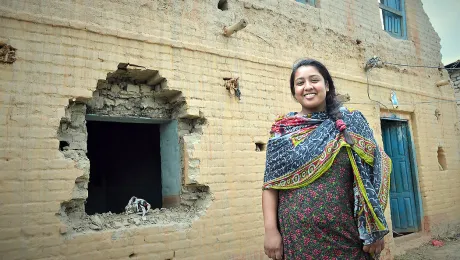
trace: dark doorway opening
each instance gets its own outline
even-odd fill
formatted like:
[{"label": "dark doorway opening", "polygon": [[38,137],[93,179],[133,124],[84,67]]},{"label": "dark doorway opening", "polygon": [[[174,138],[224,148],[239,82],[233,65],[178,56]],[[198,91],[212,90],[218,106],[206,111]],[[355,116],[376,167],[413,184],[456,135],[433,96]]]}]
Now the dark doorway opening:
[{"label": "dark doorway opening", "polygon": [[86,213],[90,215],[103,212],[122,213],[129,200],[133,196],[144,199],[151,204],[152,208],[161,208],[162,202],[160,139],[160,124],[127,123],[95,121],[87,121],[88,142],[87,140],[88,157],[90,161],[90,178],[88,186],[88,196],[85,208]]}]

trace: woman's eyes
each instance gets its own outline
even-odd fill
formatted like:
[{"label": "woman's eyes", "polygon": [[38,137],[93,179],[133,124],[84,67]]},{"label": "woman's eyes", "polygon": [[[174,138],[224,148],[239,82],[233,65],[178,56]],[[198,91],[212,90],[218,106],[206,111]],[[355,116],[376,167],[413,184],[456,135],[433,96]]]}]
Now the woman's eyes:
[{"label": "woman's eyes", "polygon": [[[295,84],[298,86],[301,86],[305,84],[305,81],[299,81]],[[317,83],[321,80],[317,79],[311,79],[311,81],[310,79],[311,83]]]}]

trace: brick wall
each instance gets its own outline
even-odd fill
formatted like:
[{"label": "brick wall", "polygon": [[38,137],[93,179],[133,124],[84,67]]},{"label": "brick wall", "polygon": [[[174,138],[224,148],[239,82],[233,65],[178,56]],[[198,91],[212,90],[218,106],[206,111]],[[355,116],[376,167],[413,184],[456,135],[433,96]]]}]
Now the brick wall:
[{"label": "brick wall", "polygon": [[452,82],[453,84],[454,94],[457,101],[457,110],[459,117],[459,122],[460,120],[460,71],[458,70],[452,70],[449,74]]},{"label": "brick wall", "polygon": [[[217,1],[59,1],[47,0],[34,3],[23,0],[4,0],[0,9],[0,40],[16,48],[16,61],[12,64],[0,64],[0,141],[2,149],[0,153],[0,254],[5,259],[123,259],[130,257],[144,259],[258,259],[263,257],[263,219],[261,211],[261,188],[266,155],[255,151],[255,142],[267,141],[269,128],[276,115],[299,108],[290,95],[288,80],[292,62],[300,57],[309,56],[323,61],[332,72],[340,94],[350,94],[349,106],[361,110],[368,119],[381,143],[379,115],[387,110],[368,99],[364,62],[374,55],[391,62],[434,65],[440,63],[440,40],[430,23],[419,0],[406,0],[408,40],[397,40],[381,30],[378,2],[374,0],[320,0],[317,7],[306,6],[291,0],[247,1],[229,0],[227,12],[217,9]],[[159,71],[167,80],[167,88],[182,92],[191,113],[200,113],[208,120],[199,138],[184,138],[186,169],[193,161],[193,182],[209,186],[214,198],[205,214],[188,226],[178,225],[163,225],[96,232],[74,233],[56,216],[62,202],[70,200],[76,177],[83,175],[73,161],[64,157],[58,149],[57,129],[70,98],[90,99],[99,79],[106,79],[107,73],[115,71],[119,62],[128,62]],[[447,86],[437,88],[434,83],[448,77],[447,72],[434,69],[389,66],[369,72],[370,96],[391,108],[390,93],[396,90],[401,106],[392,112],[409,117],[414,138],[423,210],[424,230],[441,235],[458,223],[460,212],[460,140],[455,124],[458,115],[452,89]],[[223,77],[239,77],[242,94],[241,102],[231,97],[223,86]],[[242,19],[248,19],[248,27],[230,37],[222,37],[222,28]],[[445,149],[449,170],[440,172],[436,156],[439,144]],[[389,237],[390,246],[385,253],[388,259],[394,242]],[[437,108],[442,114],[441,122],[434,117]]]}]

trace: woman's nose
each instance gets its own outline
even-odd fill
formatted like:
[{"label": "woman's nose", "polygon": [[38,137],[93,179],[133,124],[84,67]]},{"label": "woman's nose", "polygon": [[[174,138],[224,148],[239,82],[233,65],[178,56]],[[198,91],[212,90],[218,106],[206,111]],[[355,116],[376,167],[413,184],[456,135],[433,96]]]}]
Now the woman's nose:
[{"label": "woman's nose", "polygon": [[307,90],[309,90],[313,88],[311,84],[308,82],[307,81],[304,85],[304,89]]}]

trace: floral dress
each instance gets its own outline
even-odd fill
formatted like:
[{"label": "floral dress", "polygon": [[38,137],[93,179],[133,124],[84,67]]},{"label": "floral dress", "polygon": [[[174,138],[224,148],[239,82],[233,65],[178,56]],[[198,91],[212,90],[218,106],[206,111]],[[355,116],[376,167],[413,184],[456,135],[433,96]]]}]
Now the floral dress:
[{"label": "floral dress", "polygon": [[359,237],[356,220],[354,216],[353,181],[353,174],[351,164],[345,149],[341,149],[328,171],[315,181],[307,186],[302,188],[279,191],[278,215],[280,232],[283,240],[284,252],[284,260],[329,259],[372,259],[370,255],[362,250],[363,244]]}]

